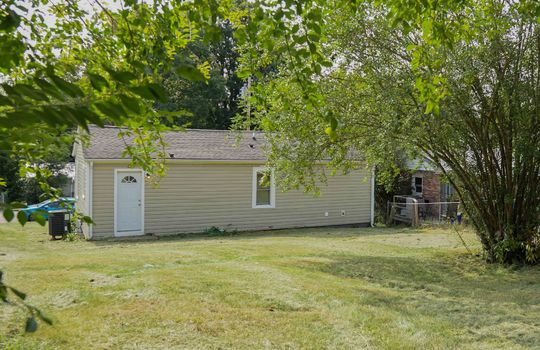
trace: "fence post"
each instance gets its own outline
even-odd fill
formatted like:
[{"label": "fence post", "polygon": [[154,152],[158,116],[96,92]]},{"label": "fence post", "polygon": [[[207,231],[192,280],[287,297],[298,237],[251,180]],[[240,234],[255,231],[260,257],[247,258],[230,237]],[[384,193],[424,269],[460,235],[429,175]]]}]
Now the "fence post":
[{"label": "fence post", "polygon": [[412,226],[414,227],[418,226],[418,224],[420,221],[420,217],[418,215],[418,203],[413,203],[413,209],[414,207],[413,215]]}]

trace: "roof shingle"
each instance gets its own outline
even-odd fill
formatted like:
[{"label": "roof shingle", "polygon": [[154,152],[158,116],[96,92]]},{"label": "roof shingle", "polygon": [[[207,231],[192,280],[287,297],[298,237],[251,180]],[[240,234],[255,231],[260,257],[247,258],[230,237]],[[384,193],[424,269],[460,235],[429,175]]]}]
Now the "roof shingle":
[{"label": "roof shingle", "polygon": [[[176,132],[166,132],[162,135],[167,144],[166,151],[175,159],[198,160],[265,160],[264,147],[266,143],[264,133],[251,131],[240,131],[241,138],[237,144],[238,132],[222,130],[211,130],[187,129],[186,131]],[[86,159],[128,159],[129,157],[121,155],[127,145],[133,145],[133,137],[119,138],[118,134],[121,128],[109,126],[102,128],[95,126],[90,126],[90,144],[82,150]]]}]

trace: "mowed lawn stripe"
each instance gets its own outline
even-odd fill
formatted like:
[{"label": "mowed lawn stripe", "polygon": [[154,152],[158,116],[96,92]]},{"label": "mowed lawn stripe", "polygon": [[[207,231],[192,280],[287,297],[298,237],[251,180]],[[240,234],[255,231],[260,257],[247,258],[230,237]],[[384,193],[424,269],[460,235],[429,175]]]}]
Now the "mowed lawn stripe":
[{"label": "mowed lawn stripe", "polygon": [[[507,268],[485,264],[479,257],[468,254],[452,229],[362,228],[325,228],[246,233],[220,237],[193,236],[131,241],[68,242],[48,240],[44,229],[32,223],[24,228],[4,223],[0,228],[0,263],[6,275],[6,281],[29,294],[29,302],[39,307],[55,320],[53,327],[44,325],[34,334],[22,334],[25,313],[4,305],[0,318],[0,342],[6,348],[63,348],[124,349],[147,348],[209,349],[281,349],[506,348],[534,348],[540,341],[540,271],[537,267]],[[474,253],[480,252],[473,233],[466,231],[464,236]]]}]

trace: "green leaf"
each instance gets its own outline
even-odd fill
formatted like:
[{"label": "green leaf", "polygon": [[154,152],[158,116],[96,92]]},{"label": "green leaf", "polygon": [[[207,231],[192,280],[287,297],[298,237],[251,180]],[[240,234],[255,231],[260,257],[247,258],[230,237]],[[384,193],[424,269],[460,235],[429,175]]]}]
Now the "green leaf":
[{"label": "green leaf", "polygon": [[128,71],[116,71],[112,69],[108,68],[104,69],[107,71],[113,80],[126,84],[127,84],[131,81],[137,79],[137,77],[132,73]]},{"label": "green leaf", "polygon": [[244,67],[239,69],[236,72],[236,76],[241,79],[245,79],[249,77],[251,74],[250,68]]},{"label": "green leaf", "polygon": [[34,317],[29,317],[26,322],[25,331],[29,333],[33,333],[34,332],[38,329],[38,325],[37,322]]},{"label": "green leaf", "polygon": [[323,59],[325,60],[321,60],[321,62],[320,62],[322,66],[327,67],[332,67],[333,65],[333,63],[329,60]]},{"label": "green leaf", "polygon": [[21,211],[20,210],[17,214],[17,218],[20,224],[24,226],[28,220],[27,214],[25,212]]},{"label": "green leaf", "polygon": [[124,109],[118,104],[110,102],[100,102],[95,104],[95,105],[99,111],[103,113],[106,117],[110,118],[117,119],[123,116],[126,116],[126,113]]},{"label": "green leaf", "polygon": [[8,118],[0,118],[0,124],[8,127],[12,127],[16,126],[17,127],[26,125],[30,123],[35,123],[40,121],[40,117],[36,111],[24,111],[16,111],[7,113],[4,115]]},{"label": "green leaf", "polygon": [[299,34],[301,35],[293,36],[293,41],[299,44],[302,44],[306,42],[307,40],[306,36],[303,34]]},{"label": "green leaf", "polygon": [[93,219],[92,221],[91,217],[87,216],[83,216],[82,219],[85,223],[90,224],[94,224]]},{"label": "green leaf", "polygon": [[0,95],[0,106],[9,106],[13,105],[13,102],[8,98],[6,96]]},{"label": "green leaf", "polygon": [[321,27],[316,23],[312,23],[311,26],[312,29],[320,36],[322,32]]},{"label": "green leaf", "polygon": [[52,96],[58,99],[63,99],[62,95],[56,87],[47,81],[43,79],[39,78],[34,78],[34,82],[40,87],[45,94]]},{"label": "green leaf", "polygon": [[154,95],[148,86],[132,86],[128,88],[130,91],[139,96],[146,99],[154,99]]},{"label": "green leaf", "polygon": [[91,73],[87,73],[89,79],[92,86],[95,90],[101,91],[105,88],[109,87],[109,84],[107,80],[101,76],[96,74]]},{"label": "green leaf", "polygon": [[24,293],[12,287],[8,287],[16,296],[22,300],[25,300],[27,295]]},{"label": "green leaf", "polygon": [[0,30],[3,31],[9,31],[19,26],[21,20],[20,16],[15,13],[14,11],[10,10],[8,10],[6,14],[0,18]]},{"label": "green leaf", "polygon": [[10,208],[5,208],[3,211],[3,215],[7,222],[11,222],[12,221],[14,217],[14,213],[12,209]]},{"label": "green leaf", "polygon": [[46,220],[42,212],[37,211],[33,213],[32,213],[31,217],[39,224],[42,226],[45,226],[46,222]]},{"label": "green leaf", "polygon": [[154,83],[151,83],[147,85],[153,95],[156,99],[163,103],[167,102],[167,97],[165,91],[162,86],[159,85]]},{"label": "green leaf", "polygon": [[10,205],[9,206],[15,209],[27,208],[25,207],[29,206],[25,203],[23,202],[12,202],[8,204]]},{"label": "green leaf", "polygon": [[75,84],[74,84],[63,79],[55,75],[50,75],[50,77],[54,84],[62,91],[71,97],[83,97],[84,95],[83,91]]},{"label": "green leaf", "polygon": [[103,121],[100,117],[99,115],[85,107],[81,107],[77,109],[77,113],[84,117],[85,120],[91,123],[93,123],[101,127],[105,126],[104,125]]},{"label": "green leaf", "polygon": [[120,95],[120,100],[121,100],[124,107],[129,110],[137,114],[141,114],[141,108],[139,104],[139,102],[136,98],[125,95],[121,94],[123,95]]},{"label": "green leaf", "polygon": [[181,77],[187,80],[194,82],[201,81],[205,82],[207,80],[203,73],[200,70],[193,66],[189,65],[182,65],[176,69],[176,73]]},{"label": "green leaf", "polygon": [[326,129],[325,127],[325,132],[329,137],[331,141],[335,141],[337,137],[336,137],[337,135],[335,131],[331,127],[327,127]]},{"label": "green leaf", "polygon": [[331,130],[336,130],[338,126],[338,122],[336,118],[332,116],[330,119],[330,127],[333,129]]},{"label": "green leaf", "polygon": [[13,86],[14,89],[20,96],[25,97],[38,101],[49,101],[49,99],[47,95],[27,84],[17,84]]}]

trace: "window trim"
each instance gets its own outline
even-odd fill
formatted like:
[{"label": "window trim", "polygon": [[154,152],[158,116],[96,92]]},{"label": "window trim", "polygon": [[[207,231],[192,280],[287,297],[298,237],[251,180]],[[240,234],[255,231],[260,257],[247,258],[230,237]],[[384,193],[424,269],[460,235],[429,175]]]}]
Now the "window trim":
[{"label": "window trim", "polygon": [[[252,208],[256,209],[263,208],[276,208],[275,183],[275,175],[273,169],[269,169],[265,167],[254,167],[252,174]],[[266,170],[270,170],[271,174],[270,175],[270,204],[261,205],[257,205],[257,174]]]}]

